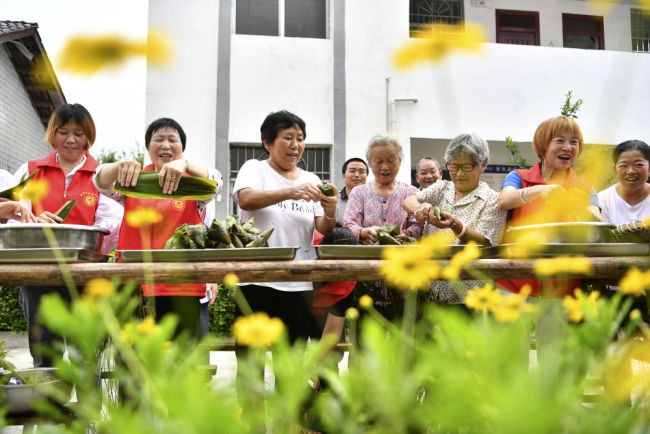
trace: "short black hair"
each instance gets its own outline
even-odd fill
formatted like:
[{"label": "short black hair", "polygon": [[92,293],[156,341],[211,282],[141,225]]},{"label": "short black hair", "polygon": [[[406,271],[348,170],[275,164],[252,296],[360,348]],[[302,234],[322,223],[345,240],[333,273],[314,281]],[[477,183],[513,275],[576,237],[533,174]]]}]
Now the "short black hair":
[{"label": "short black hair", "polygon": [[293,127],[297,127],[303,132],[303,139],[307,137],[305,121],[298,116],[285,110],[280,111],[270,113],[264,120],[260,128],[262,143],[263,145],[265,140],[267,143],[271,143],[275,140],[280,129],[285,129]]},{"label": "short black hair", "polygon": [[368,166],[366,162],[363,159],[354,157],[349,159],[343,164],[342,170],[342,174],[345,174],[349,163],[356,162],[360,162],[364,164],[366,168],[366,172],[368,172]]},{"label": "short black hair", "polygon": [[634,150],[637,150],[643,155],[644,159],[650,163],[650,146],[646,143],[640,140],[628,140],[617,145],[613,152],[613,159],[615,165],[623,152]]},{"label": "short black hair", "polygon": [[329,235],[324,236],[320,243],[322,245],[358,245],[359,243],[357,238],[354,234],[349,228],[341,226],[336,226]]},{"label": "short black hair", "polygon": [[186,135],[183,129],[179,123],[173,119],[169,118],[159,118],[151,123],[147,128],[145,135],[145,146],[148,150],[152,135],[157,131],[163,128],[169,127],[175,129],[178,133],[181,140],[182,145],[182,149],[184,152],[186,145]]}]

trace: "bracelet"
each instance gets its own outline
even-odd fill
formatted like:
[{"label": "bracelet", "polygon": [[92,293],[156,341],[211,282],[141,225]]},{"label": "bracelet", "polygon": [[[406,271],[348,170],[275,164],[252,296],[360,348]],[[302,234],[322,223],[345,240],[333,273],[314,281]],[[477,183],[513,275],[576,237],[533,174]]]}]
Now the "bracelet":
[{"label": "bracelet", "polygon": [[463,221],[457,220],[455,221],[460,221],[462,228],[459,234],[457,234],[457,238],[460,239],[465,233],[467,228]]},{"label": "bracelet", "polygon": [[334,217],[329,217],[325,212],[323,215],[326,220],[328,220],[333,221],[331,220],[336,220],[336,218]]}]

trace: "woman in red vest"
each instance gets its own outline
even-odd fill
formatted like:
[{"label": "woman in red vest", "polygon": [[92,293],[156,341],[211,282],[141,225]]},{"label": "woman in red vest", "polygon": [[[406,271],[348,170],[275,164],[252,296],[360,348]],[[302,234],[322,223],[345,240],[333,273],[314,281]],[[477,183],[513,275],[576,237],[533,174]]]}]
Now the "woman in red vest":
[{"label": "woman in red vest", "polygon": [[[95,183],[100,192],[109,196],[123,204],[125,217],[131,210],[141,207],[154,209],[164,217],[160,222],[142,227],[134,227],[122,222],[118,243],[118,250],[162,249],[165,243],[182,223],[193,224],[203,223],[205,208],[211,199],[199,201],[175,199],[140,199],[124,196],[111,190],[116,180],[122,185],[136,185],[139,172],[141,171],[140,163],[133,161],[120,161],[99,166],[96,172]],[[176,192],[181,176],[194,176],[213,179],[221,186],[221,174],[215,169],[184,159],[183,154],[186,144],[186,136],[184,130],[174,119],[162,118],[156,120],[149,125],[145,134],[145,144],[152,162],[141,170],[159,172],[159,182],[165,194]],[[161,318],[170,312],[178,316],[177,334],[187,330],[192,337],[199,338],[201,333],[199,325],[200,307],[199,299],[206,295],[206,284],[200,284],[159,284],[141,285],[145,296],[154,298],[156,318]],[[217,296],[216,285],[209,283],[213,299]]]},{"label": "woman in red vest", "polygon": [[[80,104],[64,104],[56,109],[49,121],[45,138],[55,150],[44,158],[30,161],[22,165],[13,177],[17,179],[39,169],[34,179],[46,179],[49,186],[49,193],[38,203],[25,205],[42,221],[50,223],[60,223],[61,219],[54,214],[65,202],[76,198],[76,203],[65,223],[100,227],[110,232],[118,229],[122,216],[122,210],[109,199],[101,196],[92,182],[92,177],[98,162],[87,152],[95,140],[95,125],[89,112]],[[62,339],[40,324],[37,318],[41,297],[48,293],[58,293],[65,301],[70,299],[69,293],[66,287],[45,287],[21,287],[19,297],[28,325],[28,334],[30,350],[35,367],[52,366],[53,360],[50,355],[61,357],[63,353]],[[50,348],[44,355],[41,348]]]},{"label": "woman in red vest", "polygon": [[[583,150],[583,137],[579,126],[571,117],[558,116],[546,120],[538,126],[533,139],[533,147],[540,161],[529,169],[516,170],[508,174],[503,183],[499,198],[499,208],[509,211],[507,225],[512,226],[586,220],[601,220],[597,192],[589,183],[578,177],[572,167]],[[586,198],[586,206],[584,210],[568,210],[565,214],[554,209],[550,214],[545,200],[551,193],[556,194],[573,189],[582,192]],[[536,296],[542,295],[542,287],[540,280],[501,280],[496,282],[499,287],[516,293],[525,284],[530,284],[532,288],[531,295]],[[549,280],[548,295],[555,297],[561,297],[572,292],[579,280],[570,279]]]}]

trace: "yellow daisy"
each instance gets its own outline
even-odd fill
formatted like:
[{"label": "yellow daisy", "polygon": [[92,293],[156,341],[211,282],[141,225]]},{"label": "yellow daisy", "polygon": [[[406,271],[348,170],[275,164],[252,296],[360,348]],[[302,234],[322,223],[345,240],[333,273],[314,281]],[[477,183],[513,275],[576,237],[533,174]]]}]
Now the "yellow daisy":
[{"label": "yellow daisy", "polygon": [[468,291],[465,303],[467,306],[479,312],[486,312],[493,309],[500,302],[502,297],[500,293],[494,289],[492,285],[488,283],[482,288],[474,287],[474,289]]},{"label": "yellow daisy", "polygon": [[156,323],[152,315],[148,315],[142,322],[135,327],[135,329],[138,334],[145,335],[155,333],[161,328]]},{"label": "yellow daisy", "polygon": [[589,275],[593,272],[593,268],[589,258],[582,256],[573,256],[575,257],[561,255],[556,257],[539,259],[534,263],[534,272],[539,276],[551,276],[561,274],[573,273]]},{"label": "yellow daisy", "polygon": [[114,287],[112,283],[108,279],[102,278],[94,278],[89,281],[86,285],[84,295],[91,298],[101,298],[111,296],[114,292]]},{"label": "yellow daisy", "polygon": [[267,314],[262,312],[258,312],[247,316],[238,317],[233,324],[233,331],[236,341],[240,344],[252,347],[265,348],[270,346],[278,341],[284,330],[284,324],[279,318],[269,318]]},{"label": "yellow daisy", "polygon": [[650,270],[642,273],[637,267],[632,267],[619,282],[619,289],[622,294],[631,295],[638,297],[642,295],[644,291],[650,284]]},{"label": "yellow daisy", "polygon": [[437,279],[440,273],[440,266],[427,255],[427,248],[419,245],[415,245],[407,248],[397,247],[387,247],[382,250],[383,260],[379,267],[379,271],[384,277],[386,281],[389,285],[400,289],[417,290],[424,290],[428,289],[430,281]]},{"label": "yellow daisy", "polygon": [[360,307],[366,310],[370,309],[373,305],[373,300],[369,295],[364,295],[359,298],[359,299],[358,303]]}]

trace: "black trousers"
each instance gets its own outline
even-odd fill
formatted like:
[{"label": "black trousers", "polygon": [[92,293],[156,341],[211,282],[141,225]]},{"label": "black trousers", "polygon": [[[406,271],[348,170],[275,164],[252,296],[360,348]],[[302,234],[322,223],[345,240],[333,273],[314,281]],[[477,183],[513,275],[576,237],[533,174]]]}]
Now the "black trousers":
[{"label": "black trousers", "polygon": [[23,311],[28,327],[28,341],[34,367],[48,367],[53,366],[55,359],[59,359],[63,357],[64,349],[64,341],[63,337],[55,333],[43,325],[38,318],[42,296],[49,294],[58,294],[65,302],[70,303],[71,299],[67,287],[63,286],[21,286],[19,292],[19,303]]},{"label": "black trousers", "polygon": [[197,340],[202,337],[200,320],[201,314],[201,305],[197,296],[153,296],[153,302],[155,309],[155,317],[157,322],[168,314],[176,314],[178,321],[174,337],[178,337],[181,333],[187,333],[189,337]]}]

